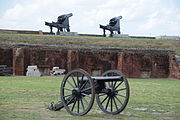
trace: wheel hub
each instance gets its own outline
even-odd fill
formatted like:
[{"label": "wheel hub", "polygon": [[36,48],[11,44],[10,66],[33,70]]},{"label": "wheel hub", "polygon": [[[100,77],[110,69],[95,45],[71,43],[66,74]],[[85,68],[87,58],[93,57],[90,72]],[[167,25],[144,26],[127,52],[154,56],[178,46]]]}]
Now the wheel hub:
[{"label": "wheel hub", "polygon": [[76,88],[72,90],[72,94],[76,96],[76,97],[80,97],[81,95],[81,90],[78,88]]},{"label": "wheel hub", "polygon": [[107,89],[108,91],[107,95],[111,97],[112,97],[116,96],[117,92],[114,88],[109,88]]}]

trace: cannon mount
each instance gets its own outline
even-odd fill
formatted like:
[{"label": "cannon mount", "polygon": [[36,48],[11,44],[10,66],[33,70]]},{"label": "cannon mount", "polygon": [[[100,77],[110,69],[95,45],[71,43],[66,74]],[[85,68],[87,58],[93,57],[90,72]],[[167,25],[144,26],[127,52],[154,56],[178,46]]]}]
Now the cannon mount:
[{"label": "cannon mount", "polygon": [[71,13],[67,14],[61,15],[57,18],[57,22],[53,22],[52,20],[52,23],[48,22],[45,21],[45,25],[49,26],[50,28],[50,34],[54,34],[53,31],[53,27],[57,28],[57,35],[59,35],[61,30],[61,32],[65,32],[65,30],[68,32],[70,32],[69,20],[69,16],[70,17],[74,15]]},{"label": "cannon mount", "polygon": [[110,36],[112,37],[114,33],[113,32],[113,31],[117,31],[118,34],[122,33],[120,31],[120,19],[122,19],[122,16],[117,16],[119,17],[115,17],[111,19],[110,18],[109,24],[105,25],[107,26],[101,25],[100,24],[100,28],[104,29],[103,30],[103,36],[105,37],[106,36],[105,31],[105,30],[109,30],[110,32]]}]

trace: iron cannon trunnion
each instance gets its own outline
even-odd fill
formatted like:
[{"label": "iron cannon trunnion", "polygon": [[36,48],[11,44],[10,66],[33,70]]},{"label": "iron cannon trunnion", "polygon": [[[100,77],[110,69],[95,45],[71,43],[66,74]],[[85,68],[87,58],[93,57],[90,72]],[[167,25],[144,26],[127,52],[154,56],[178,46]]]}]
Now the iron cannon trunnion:
[{"label": "iron cannon trunnion", "polygon": [[48,108],[51,110],[55,110],[53,111],[59,110],[64,107],[69,114],[74,115],[84,115],[88,113],[92,107],[95,99],[96,98],[97,103],[101,110],[106,113],[111,114],[117,114],[123,111],[128,103],[130,91],[128,82],[124,75],[120,72],[116,70],[110,70],[103,73],[102,76],[91,76],[85,71],[81,69],[76,69],[67,73],[62,81],[60,90],[61,102],[58,104],[53,105],[53,104]]}]

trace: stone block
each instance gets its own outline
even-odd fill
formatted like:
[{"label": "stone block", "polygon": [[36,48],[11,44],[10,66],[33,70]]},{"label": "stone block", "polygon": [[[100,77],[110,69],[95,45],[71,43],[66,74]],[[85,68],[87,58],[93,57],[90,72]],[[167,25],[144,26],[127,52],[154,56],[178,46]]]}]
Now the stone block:
[{"label": "stone block", "polygon": [[41,75],[41,74],[37,66],[28,66],[26,74],[26,76],[31,76],[40,77]]},{"label": "stone block", "polygon": [[127,34],[113,34],[113,38],[129,38],[129,35]]},{"label": "stone block", "polygon": [[167,40],[180,40],[180,37],[178,36],[168,36],[164,35],[166,36],[156,36],[156,39]]},{"label": "stone block", "polygon": [[66,70],[64,69],[59,69],[59,67],[53,67],[52,71],[50,72],[51,76],[63,75]]}]

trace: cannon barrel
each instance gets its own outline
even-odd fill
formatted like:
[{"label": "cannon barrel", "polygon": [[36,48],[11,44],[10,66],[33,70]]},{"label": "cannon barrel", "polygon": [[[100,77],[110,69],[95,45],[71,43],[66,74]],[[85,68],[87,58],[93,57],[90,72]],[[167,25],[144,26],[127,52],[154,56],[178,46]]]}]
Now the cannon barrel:
[{"label": "cannon barrel", "polygon": [[74,15],[71,13],[67,14],[61,15],[57,18],[68,18]]},{"label": "cannon barrel", "polygon": [[72,15],[74,14],[70,13],[65,15],[68,17],[74,16]]},{"label": "cannon barrel", "polygon": [[122,19],[122,16],[117,16],[119,17],[114,17],[117,19]]},{"label": "cannon barrel", "polygon": [[49,26],[53,24],[45,21],[45,25]]}]

